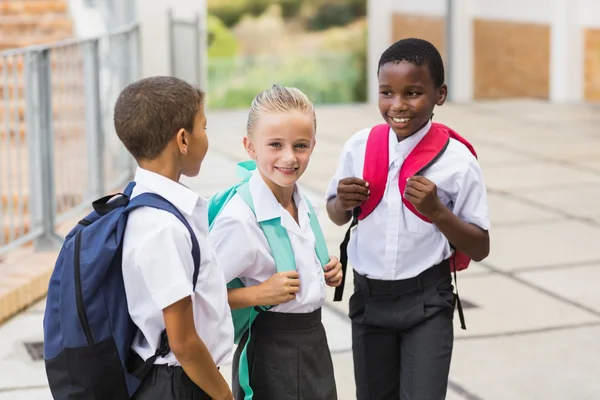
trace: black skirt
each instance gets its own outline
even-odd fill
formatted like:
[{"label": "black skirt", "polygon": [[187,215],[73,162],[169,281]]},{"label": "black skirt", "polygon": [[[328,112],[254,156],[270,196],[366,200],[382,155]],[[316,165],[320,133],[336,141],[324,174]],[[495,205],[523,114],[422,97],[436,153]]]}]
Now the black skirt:
[{"label": "black skirt", "polygon": [[253,396],[249,396],[240,385],[240,357],[248,338],[247,332],[242,338],[234,355],[232,387],[235,399],[242,400],[249,398],[256,400],[338,400],[332,361],[325,331],[321,321],[321,308],[311,313],[303,314],[268,312],[261,312],[255,319],[246,351],[249,381]]}]

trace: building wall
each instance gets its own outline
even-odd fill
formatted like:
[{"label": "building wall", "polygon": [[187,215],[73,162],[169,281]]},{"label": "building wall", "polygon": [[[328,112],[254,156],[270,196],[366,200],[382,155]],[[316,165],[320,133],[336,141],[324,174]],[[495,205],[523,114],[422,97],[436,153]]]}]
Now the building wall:
[{"label": "building wall", "polygon": [[[525,97],[548,98],[550,91],[550,78],[551,26],[554,16],[554,9],[549,4],[550,0],[473,0],[468,3],[473,32],[473,98],[478,99],[485,99],[511,97]],[[393,0],[392,39],[396,41],[404,37],[420,37],[431,41],[444,56],[445,48],[445,30],[446,0],[432,0],[417,2],[413,0]],[[600,77],[600,55],[590,52],[587,70],[588,74]],[[592,32],[589,36],[589,47],[594,47],[600,33]],[[596,0],[578,0],[589,2],[600,3]]]},{"label": "building wall", "polygon": [[474,99],[490,99],[512,97],[525,97],[548,98],[550,77],[550,25],[519,22],[511,22],[476,18],[474,22]]},{"label": "building wall", "polygon": [[514,97],[548,98],[550,81],[550,26],[553,16],[552,7],[548,6],[549,0],[476,0],[474,4],[473,20],[474,82],[474,98],[479,99]]},{"label": "building wall", "polygon": [[600,1],[596,0],[578,0],[582,2],[581,7],[584,11],[581,15],[581,21],[584,38],[584,99],[590,101],[600,101]]},{"label": "building wall", "polygon": [[584,95],[586,100],[591,101],[600,101],[600,28],[586,28],[584,33],[585,35],[585,50]]},{"label": "building wall", "polygon": [[[170,75],[171,50],[168,14],[169,10],[171,10],[175,19],[194,20],[196,13],[200,13],[202,22],[206,20],[206,0],[198,0],[194,1],[188,0],[138,0],[136,5],[137,15],[140,23],[141,59],[141,72],[143,77],[159,75]],[[205,53],[205,49],[201,49],[201,55]],[[204,22],[200,26],[206,26]]]},{"label": "building wall", "polygon": [[436,46],[439,52],[445,57],[445,17],[441,16],[433,16],[418,14],[399,13],[397,12],[393,14],[392,27],[392,39],[394,42],[403,38],[414,37],[421,38],[429,41]]}]

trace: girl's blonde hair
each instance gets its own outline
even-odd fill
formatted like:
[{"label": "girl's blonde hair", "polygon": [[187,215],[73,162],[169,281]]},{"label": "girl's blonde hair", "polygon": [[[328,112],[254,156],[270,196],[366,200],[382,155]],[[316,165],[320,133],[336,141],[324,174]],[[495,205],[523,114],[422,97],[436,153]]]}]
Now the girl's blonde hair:
[{"label": "girl's blonde hair", "polygon": [[272,87],[260,93],[253,99],[250,110],[247,125],[247,130],[248,136],[252,135],[256,123],[263,113],[270,113],[283,112],[295,110],[309,115],[313,118],[315,131],[316,131],[316,119],[314,105],[306,95],[301,90],[291,87],[286,87],[279,85],[273,85]]}]

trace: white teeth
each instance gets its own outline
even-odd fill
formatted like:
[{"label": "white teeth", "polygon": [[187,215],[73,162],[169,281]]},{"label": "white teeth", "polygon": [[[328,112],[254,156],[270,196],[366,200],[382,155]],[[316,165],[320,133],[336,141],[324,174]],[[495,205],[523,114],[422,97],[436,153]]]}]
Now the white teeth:
[{"label": "white teeth", "polygon": [[392,120],[397,123],[403,123],[407,122],[412,118],[393,118],[392,116]]}]

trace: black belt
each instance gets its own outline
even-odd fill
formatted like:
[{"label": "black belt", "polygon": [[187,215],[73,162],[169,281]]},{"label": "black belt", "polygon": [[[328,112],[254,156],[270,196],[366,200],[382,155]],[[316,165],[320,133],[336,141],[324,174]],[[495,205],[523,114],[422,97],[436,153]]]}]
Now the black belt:
[{"label": "black belt", "polygon": [[257,316],[253,324],[253,327],[284,330],[299,330],[311,328],[321,323],[322,309],[321,308],[309,313],[287,313],[267,311],[260,312]]},{"label": "black belt", "polygon": [[440,263],[424,271],[420,274],[412,278],[397,280],[386,280],[370,279],[354,271],[354,280],[360,289],[369,295],[395,295],[404,294],[421,291],[425,288],[434,285],[440,279],[446,277],[450,278],[450,266],[448,260],[445,260]]}]

